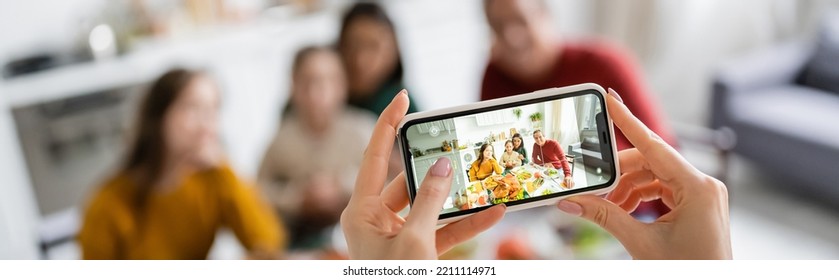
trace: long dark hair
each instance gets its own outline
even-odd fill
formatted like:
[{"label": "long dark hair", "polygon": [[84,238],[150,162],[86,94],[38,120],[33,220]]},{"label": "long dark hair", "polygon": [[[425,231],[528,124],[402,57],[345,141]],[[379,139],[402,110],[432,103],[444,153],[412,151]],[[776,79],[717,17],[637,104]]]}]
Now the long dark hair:
[{"label": "long dark hair", "polygon": [[[486,149],[488,148],[492,148],[493,147],[489,144],[483,144],[480,149],[479,156],[478,154],[477,162],[480,163],[484,160],[483,154]],[[494,160],[494,150],[493,153],[492,157]]]},{"label": "long dark hair", "polygon": [[128,151],[126,160],[120,174],[127,174],[132,182],[133,200],[132,202],[138,211],[143,209],[153,187],[163,174],[166,157],[166,145],[164,137],[164,125],[167,114],[172,106],[192,80],[201,75],[201,72],[183,69],[174,69],[167,72],[154,82],[138,110],[135,136]]},{"label": "long dark hair", "polygon": [[[392,33],[394,38],[397,38],[394,26],[392,22],[382,7],[375,3],[367,2],[359,2],[352,6],[344,16],[342,20],[338,44],[339,51],[342,51],[347,42],[347,35],[348,29],[352,22],[364,18],[373,20],[387,27]],[[385,80],[384,84],[392,83],[398,81],[402,81],[404,72],[402,60],[398,40],[395,43],[397,50],[397,65],[389,77]]]},{"label": "long dark hair", "polygon": [[[522,147],[523,147],[524,143],[523,139],[520,133],[515,133],[512,137],[512,138],[514,141],[517,137],[519,139],[521,144],[520,144],[519,148]],[[513,141],[513,146],[514,150],[517,149],[515,145],[515,142]]]}]

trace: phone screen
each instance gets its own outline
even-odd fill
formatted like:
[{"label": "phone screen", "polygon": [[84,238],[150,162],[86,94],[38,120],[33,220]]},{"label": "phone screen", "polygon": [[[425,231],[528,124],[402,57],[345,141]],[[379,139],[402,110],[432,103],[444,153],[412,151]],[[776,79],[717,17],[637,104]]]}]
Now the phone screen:
[{"label": "phone screen", "polygon": [[502,203],[513,205],[561,196],[608,186],[613,182],[614,170],[610,131],[604,113],[604,101],[601,95],[591,90],[578,92],[455,113],[429,118],[418,119],[407,122],[401,129],[402,137],[410,195],[414,197],[428,171],[438,158],[447,157],[452,161],[453,183],[449,195],[443,206],[441,218],[445,218],[478,211],[483,208]]}]

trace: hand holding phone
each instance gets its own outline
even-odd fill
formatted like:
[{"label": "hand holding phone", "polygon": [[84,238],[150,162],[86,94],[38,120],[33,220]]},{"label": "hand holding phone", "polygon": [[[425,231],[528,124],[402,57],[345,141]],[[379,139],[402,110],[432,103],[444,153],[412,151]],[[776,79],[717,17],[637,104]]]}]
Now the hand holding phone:
[{"label": "hand holding phone", "polygon": [[[599,225],[616,237],[634,259],[732,259],[729,223],[727,188],[723,183],[697,170],[676,151],[637,119],[621,102],[616,92],[610,89],[609,108],[615,124],[636,148],[621,151],[619,155],[623,173],[619,184],[605,199],[598,196],[586,195],[569,198],[560,202],[557,207],[568,213],[581,216]],[[672,210],[651,223],[642,223],[630,215],[641,202],[660,199]]]},{"label": "hand holding phone", "polygon": [[[620,165],[615,161],[616,149],[613,129],[606,110],[605,91],[597,84],[582,84],[560,88],[555,88],[450,108],[407,115],[398,126],[398,137],[405,167],[408,192],[412,203],[421,189],[425,173],[437,158],[446,157],[452,162],[454,173],[453,184],[442,207],[438,223],[443,224],[459,220],[498,204],[504,204],[511,211],[555,203],[561,198],[582,194],[605,193],[617,184]],[[484,168],[483,162],[489,157],[499,160],[503,156],[506,141],[492,136],[502,135],[507,131],[522,131],[522,145],[533,154],[533,164],[514,167],[500,175]],[[463,143],[473,143],[449,152],[439,152],[420,156],[410,152],[412,149],[429,150],[442,140],[453,140]],[[447,127],[447,133],[429,133],[435,127]],[[576,159],[570,161],[565,157],[571,155]]]},{"label": "hand holding phone", "polygon": [[403,172],[386,185],[387,167],[396,136],[396,127],[407,111],[409,103],[407,93],[403,89],[394,99],[381,115],[377,122],[363,159],[351,199],[341,216],[341,225],[347,241],[349,257],[353,259],[434,259],[461,242],[468,240],[500,221],[505,211],[503,205],[494,207],[468,218],[441,228],[436,226],[439,209],[448,194],[454,174],[451,167],[451,163],[444,159],[436,161],[424,176],[423,189],[417,195],[410,213],[404,218],[397,214],[409,204],[405,176]]},{"label": "hand holding phone", "polygon": [[[616,190],[605,199],[598,196],[588,195],[573,196],[560,202],[558,206],[561,210],[591,220],[615,235],[634,258],[731,258],[731,251],[726,188],[724,184],[698,171],[662,140],[656,137],[615,98],[608,98],[608,113],[616,115],[615,124],[623,130],[630,141],[638,148],[624,151],[619,154],[621,166],[627,166]],[[408,109],[408,98],[401,92],[381,115],[365,155],[352,198],[340,219],[352,259],[403,259],[434,258],[461,242],[470,239],[498,222],[504,215],[504,204],[494,206],[442,227],[436,225],[441,205],[446,198],[455,174],[450,161],[444,158],[435,161],[413,199],[413,208],[405,219],[396,214],[409,204],[405,172],[385,186],[387,164],[398,124]],[[660,197],[674,210],[650,225],[639,222],[629,215],[641,200]],[[540,173],[529,174],[544,179]],[[702,235],[692,234],[702,230]]]}]

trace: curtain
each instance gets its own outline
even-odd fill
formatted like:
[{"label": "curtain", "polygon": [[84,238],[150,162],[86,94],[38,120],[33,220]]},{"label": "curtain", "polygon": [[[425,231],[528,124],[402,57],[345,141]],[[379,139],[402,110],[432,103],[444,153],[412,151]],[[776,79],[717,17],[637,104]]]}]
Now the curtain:
[{"label": "curtain", "polygon": [[572,98],[569,98],[551,103],[546,111],[546,116],[556,116],[544,125],[549,127],[550,134],[547,138],[557,140],[563,149],[567,149],[568,146],[580,142],[580,130],[578,125],[576,109]]}]

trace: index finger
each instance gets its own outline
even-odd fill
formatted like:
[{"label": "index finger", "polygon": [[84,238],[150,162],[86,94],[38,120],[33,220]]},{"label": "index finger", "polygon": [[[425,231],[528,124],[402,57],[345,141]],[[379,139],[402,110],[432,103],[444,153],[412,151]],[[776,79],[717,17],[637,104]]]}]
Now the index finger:
[{"label": "index finger", "polygon": [[[684,174],[692,174],[695,170],[679,153],[652,131],[631,113],[625,105],[610,94],[607,100],[607,111],[611,116],[613,122],[623,133],[629,141],[633,144],[643,157],[651,170],[661,179],[665,181],[669,181],[678,177]],[[617,95],[613,90],[609,89],[610,93]]]},{"label": "index finger", "polygon": [[458,244],[473,238],[499,222],[505,214],[506,204],[498,204],[468,217],[464,219],[447,225],[437,230],[435,240],[438,254],[442,254],[448,251]]},{"label": "index finger", "polygon": [[382,113],[379,118],[375,126],[372,136],[365,152],[364,156],[355,185],[354,194],[363,195],[380,195],[384,186],[387,174],[388,163],[394,143],[399,123],[405,115],[409,106],[409,100],[407,97],[407,91],[402,89],[394,98]]},{"label": "index finger", "polygon": [[607,98],[607,110],[615,126],[620,129],[626,138],[643,154],[649,153],[651,149],[659,149],[663,141],[643,123],[638,119],[634,115],[625,105],[611,94],[618,95],[614,90],[609,89],[609,95]]}]

